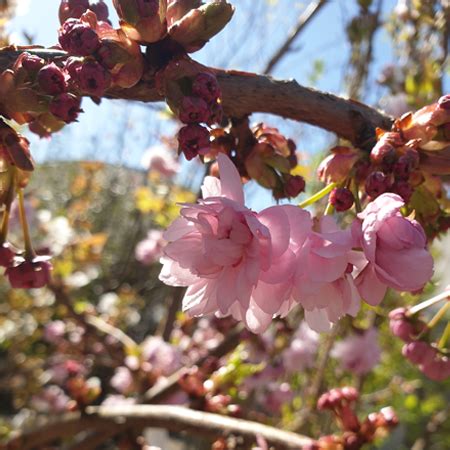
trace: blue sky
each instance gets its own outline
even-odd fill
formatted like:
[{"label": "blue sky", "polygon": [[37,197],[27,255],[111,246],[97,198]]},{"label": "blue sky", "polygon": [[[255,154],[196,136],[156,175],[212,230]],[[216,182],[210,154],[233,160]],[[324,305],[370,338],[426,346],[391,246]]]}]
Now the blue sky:
[{"label": "blue sky", "polygon": [[[59,159],[94,159],[135,167],[139,165],[141,154],[147,147],[157,144],[161,133],[170,134],[175,129],[173,124],[161,119],[161,105],[147,105],[117,101],[103,101],[99,107],[86,98],[83,103],[84,114],[80,117],[79,123],[68,126],[49,141],[32,138],[33,152],[38,162]],[[292,0],[231,0],[237,9],[232,22],[201,51],[193,55],[195,59],[212,66],[258,72],[263,68],[295,23],[300,13],[309,2]],[[357,11],[356,0],[330,0],[309,24],[296,42],[293,49],[277,67],[272,76],[283,79],[294,78],[301,84],[311,85],[310,77],[315,60],[323,61],[325,71],[314,87],[325,91],[342,94],[344,73],[350,50],[345,35],[345,24]],[[23,43],[23,30],[33,36],[36,43],[49,46],[57,42],[57,29],[59,25],[57,15],[59,0],[26,0],[28,11],[16,17],[11,24],[11,31],[17,44]],[[252,119],[256,122],[263,120],[279,128],[296,142],[299,149],[307,155],[313,155],[326,149],[335,140],[333,135],[313,127],[282,119],[255,114]],[[373,88],[365,101],[375,105],[383,93],[381,88],[376,85],[375,80],[384,65],[396,61],[386,32],[382,30],[376,34],[374,61],[371,67],[369,83]],[[383,14],[390,14],[397,0],[385,0]]]}]

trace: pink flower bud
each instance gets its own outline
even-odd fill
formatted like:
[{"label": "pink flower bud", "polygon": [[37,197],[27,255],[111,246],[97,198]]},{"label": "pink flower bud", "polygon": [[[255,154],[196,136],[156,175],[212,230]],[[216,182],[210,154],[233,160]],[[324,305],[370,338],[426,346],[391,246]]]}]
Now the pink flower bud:
[{"label": "pink flower bud", "polygon": [[101,21],[107,22],[109,17],[109,13],[108,6],[103,2],[105,1],[101,0],[90,5],[89,8],[92,11],[96,14],[98,20]]},{"label": "pink flower bud", "polygon": [[205,154],[209,152],[210,148],[210,135],[208,129],[200,125],[192,124],[180,129],[178,136],[179,147],[188,161],[194,158],[199,154]]},{"label": "pink flower bud", "polygon": [[65,22],[68,18],[79,18],[86,12],[89,7],[89,0],[62,0],[59,9],[59,19],[61,24]]},{"label": "pink flower bud", "polygon": [[438,104],[440,108],[446,110],[450,110],[450,94],[448,94],[443,96],[438,100]]},{"label": "pink flower bud", "polygon": [[77,19],[68,19],[62,26],[59,31],[59,42],[62,48],[72,55],[79,56],[87,56],[92,54],[100,47],[100,40],[95,30],[94,30],[85,23]]},{"label": "pink flower bud", "polygon": [[210,117],[210,113],[208,105],[204,100],[200,98],[187,96],[183,98],[180,110],[179,117],[182,122],[188,124],[198,123],[203,122],[208,122]]},{"label": "pink flower bud", "polygon": [[45,60],[37,55],[33,55],[28,53],[24,53],[23,56],[22,61],[22,65],[27,72],[29,72],[34,73],[39,71],[45,64]]},{"label": "pink flower bud", "polygon": [[221,95],[221,91],[216,78],[213,74],[208,73],[204,72],[197,75],[194,80],[192,87],[192,93],[197,96],[209,103],[217,100]]},{"label": "pink flower bud", "polygon": [[385,166],[391,166],[395,163],[396,157],[396,151],[394,147],[390,144],[380,140],[375,146],[372,150],[370,154],[370,158],[373,163]]},{"label": "pink flower bud", "polygon": [[427,364],[423,364],[421,367],[421,371],[429,378],[434,381],[443,381],[450,377],[450,361],[447,356],[441,357],[437,355],[432,361]]},{"label": "pink flower bud", "polygon": [[5,267],[9,267],[12,265],[14,258],[15,257],[17,253],[13,248],[8,242],[4,242],[0,247],[0,266]]},{"label": "pink flower bud", "polygon": [[67,123],[73,122],[77,119],[78,115],[81,111],[80,107],[81,103],[81,99],[72,94],[68,93],[63,93],[52,100],[49,107],[50,111],[54,116]]},{"label": "pink flower bud", "polygon": [[415,334],[416,334],[414,325],[410,322],[406,316],[406,308],[397,308],[389,313],[390,323],[390,329],[393,334],[401,339],[405,342],[411,342]]},{"label": "pink flower bud", "polygon": [[388,190],[390,186],[389,178],[383,173],[379,171],[371,173],[367,178],[365,185],[365,189],[367,193],[371,198],[375,198]]},{"label": "pink flower bud", "polygon": [[5,272],[8,278],[12,288],[23,288],[27,289],[34,288],[42,288],[50,282],[50,273],[52,269],[52,265],[48,261],[48,257],[37,257],[30,261],[24,260],[17,265],[7,268]]},{"label": "pink flower bud", "polygon": [[67,84],[64,72],[56,65],[56,64],[52,63],[41,68],[38,74],[38,82],[39,86],[44,93],[51,95],[57,95],[62,93],[67,90]]},{"label": "pink flower bud", "polygon": [[108,71],[96,61],[89,61],[81,65],[77,73],[77,79],[80,89],[84,92],[99,97],[103,95],[106,89],[110,88],[111,82],[111,77]]},{"label": "pink flower bud", "polygon": [[334,182],[338,183],[342,182],[347,178],[350,171],[358,159],[358,155],[356,151],[349,147],[339,146],[331,149],[331,154],[324,159],[320,164],[317,171],[319,179],[323,182],[327,183]]},{"label": "pink flower bud", "polygon": [[354,197],[352,193],[349,189],[345,188],[334,188],[330,194],[329,198],[329,202],[335,207],[336,211],[341,212],[346,211],[351,208],[354,202]]},{"label": "pink flower bud", "polygon": [[285,183],[284,188],[285,193],[287,197],[291,197],[292,198],[296,197],[302,192],[305,190],[305,181],[303,177],[298,175],[293,176],[289,175]]},{"label": "pink flower bud", "polygon": [[402,180],[399,180],[394,183],[391,188],[391,191],[401,196],[405,202],[405,204],[409,202],[414,191],[413,187],[406,181]]},{"label": "pink flower bud", "polygon": [[426,342],[422,341],[413,341],[403,346],[402,353],[410,362],[416,365],[426,365],[430,363],[434,358],[436,354],[436,350],[432,347]]}]

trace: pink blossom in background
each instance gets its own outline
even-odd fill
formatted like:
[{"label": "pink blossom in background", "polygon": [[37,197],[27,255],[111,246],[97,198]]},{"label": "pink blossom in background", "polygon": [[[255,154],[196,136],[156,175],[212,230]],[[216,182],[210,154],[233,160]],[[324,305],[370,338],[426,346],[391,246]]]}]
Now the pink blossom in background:
[{"label": "pink blossom in background", "polygon": [[380,362],[381,350],[378,343],[378,333],[375,328],[371,328],[360,334],[353,334],[334,344],[331,353],[332,357],[340,360],[343,368],[356,374],[361,375],[369,372]]},{"label": "pink blossom in background", "polygon": [[160,230],[150,230],[147,235],[146,239],[142,240],[136,245],[135,254],[136,260],[145,265],[149,265],[159,260],[162,255],[164,247],[166,243],[163,237],[163,232]]},{"label": "pink blossom in background", "polygon": [[163,146],[155,146],[148,149],[144,154],[141,160],[141,163],[143,167],[151,172],[158,172],[161,176],[169,178],[173,177],[180,171],[180,166],[178,162],[173,153],[167,147]]},{"label": "pink blossom in background", "polygon": [[314,366],[317,351],[319,343],[319,334],[314,331],[308,326],[306,322],[302,322],[294,335],[289,347],[282,354],[283,365],[288,373],[295,373]]},{"label": "pink blossom in background", "polygon": [[122,395],[108,395],[105,399],[101,404],[101,406],[125,406],[132,405],[137,403],[136,399],[131,397],[126,397]]},{"label": "pink blossom in background", "polygon": [[426,247],[427,243],[425,234],[420,224],[416,221],[402,216],[400,210],[404,205],[402,198],[395,194],[387,193],[381,195],[368,205],[362,213],[358,214],[358,219],[353,222],[352,231],[356,241],[362,248],[367,262],[365,267],[355,280],[359,292],[365,301],[372,305],[378,304],[383,298],[388,286],[400,291],[406,291],[411,292],[419,290],[431,279],[433,272],[433,259]]},{"label": "pink blossom in background", "polygon": [[66,325],[63,321],[59,320],[55,320],[45,325],[44,330],[43,337],[47,342],[55,344],[64,336],[66,329]]},{"label": "pink blossom in background", "polygon": [[156,372],[158,375],[168,376],[177,370],[182,367],[181,352],[178,348],[166,342],[160,336],[151,336],[146,338],[141,345],[142,355],[145,361],[151,365],[151,370]]},{"label": "pink blossom in background", "polygon": [[51,413],[55,413],[55,414],[67,411],[70,399],[60,387],[55,385],[51,385],[46,387],[38,394],[33,396],[31,400],[32,407],[40,412]]},{"label": "pink blossom in background", "polygon": [[265,392],[263,396],[258,399],[261,404],[269,411],[273,413],[279,413],[283,405],[288,404],[293,401],[294,395],[289,383],[280,383],[275,382],[271,383],[267,386],[267,392]]},{"label": "pink blossom in background", "polygon": [[130,370],[127,367],[121,366],[116,368],[114,374],[111,378],[110,383],[113,388],[118,392],[122,394],[126,394],[132,391],[133,383],[133,376]]}]

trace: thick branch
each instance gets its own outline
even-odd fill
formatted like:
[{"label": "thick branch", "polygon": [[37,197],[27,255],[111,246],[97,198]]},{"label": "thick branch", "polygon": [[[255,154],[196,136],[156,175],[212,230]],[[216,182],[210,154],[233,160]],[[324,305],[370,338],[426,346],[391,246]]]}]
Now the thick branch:
[{"label": "thick branch", "polygon": [[[223,93],[223,106],[226,115],[232,117],[242,117],[255,112],[269,113],[286,118],[311,124],[335,133],[339,136],[348,140],[358,147],[370,150],[375,141],[375,127],[390,129],[392,122],[391,118],[361,103],[301,86],[294,80],[286,81],[276,80],[267,76],[235,71],[226,71],[218,69],[216,73]],[[163,97],[156,90],[152,81],[142,81],[130,89],[111,89],[107,94],[108,98],[122,99],[149,102],[164,101]],[[47,59],[55,59],[65,56],[64,52],[39,48],[14,50],[10,47],[0,51],[0,70],[6,70],[22,51],[26,50],[39,55]]]},{"label": "thick branch", "polygon": [[248,446],[254,443],[258,434],[278,450],[298,449],[311,443],[311,439],[307,437],[250,421],[197,411],[182,406],[162,405],[126,405],[128,406],[88,407],[88,416],[71,415],[66,419],[19,435],[14,438],[5,446],[0,446],[1,450],[6,450],[18,448],[25,450],[42,447],[58,440],[71,437],[82,431],[91,430],[101,432],[116,427],[124,428],[129,426],[142,429],[148,427],[162,428],[176,432],[185,432],[192,435],[208,438],[215,438],[233,435],[242,437]]}]

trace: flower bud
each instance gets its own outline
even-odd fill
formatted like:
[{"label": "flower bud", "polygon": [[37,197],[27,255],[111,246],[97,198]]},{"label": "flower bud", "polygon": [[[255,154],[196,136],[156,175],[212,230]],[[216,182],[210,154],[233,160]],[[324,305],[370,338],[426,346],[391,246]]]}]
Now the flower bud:
[{"label": "flower bud", "polygon": [[105,90],[109,88],[111,84],[111,77],[108,71],[97,62],[95,61],[89,61],[83,64],[82,64],[77,73],[77,81],[81,90],[86,93],[91,95],[100,97],[104,94]]},{"label": "flower bud", "polygon": [[345,188],[336,188],[331,191],[329,198],[329,202],[335,207],[336,211],[341,212],[346,211],[351,208],[354,202],[354,197],[352,193],[349,189]]},{"label": "flower bud", "polygon": [[436,350],[432,347],[426,342],[422,341],[413,341],[403,346],[402,352],[403,356],[407,358],[411,363],[418,365],[426,365],[430,363],[434,358],[436,354]]},{"label": "flower bud", "polygon": [[17,265],[8,267],[5,272],[5,273],[8,278],[12,288],[23,288],[27,289],[44,287],[46,285],[50,282],[50,273],[52,269],[52,265],[48,261],[48,257],[36,257],[31,261],[23,260]]},{"label": "flower bud", "polygon": [[98,35],[95,30],[91,28],[88,24],[76,19],[68,19],[59,30],[59,42],[62,48],[72,55],[79,56],[87,56],[92,54],[100,47],[100,40]]},{"label": "flower bud", "polygon": [[101,21],[107,22],[109,18],[109,12],[108,7],[104,1],[100,0],[95,3],[91,4],[88,8],[95,13],[98,20]]},{"label": "flower bud", "polygon": [[390,168],[395,162],[397,157],[395,148],[391,144],[387,143],[382,140],[380,140],[371,151],[370,156],[371,161],[375,164],[381,165],[385,168]]},{"label": "flower bud", "polygon": [[430,362],[422,365],[421,370],[427,377],[434,381],[443,381],[450,377],[450,359],[446,356],[435,355],[437,356]]},{"label": "flower bud", "polygon": [[305,188],[305,181],[303,177],[299,175],[288,175],[285,180],[284,189],[286,196],[293,198],[298,196],[302,192],[304,192]]},{"label": "flower bud", "polygon": [[200,49],[214,36],[219,33],[232,18],[234,12],[234,8],[224,0],[215,0],[199,7],[191,10],[179,20],[173,23],[169,27],[168,31],[171,38],[183,46],[189,52],[194,52]]},{"label": "flower bud", "polygon": [[398,180],[392,185],[391,190],[392,192],[396,193],[402,197],[406,204],[409,202],[414,191],[413,187],[406,181],[402,180]]},{"label": "flower bud", "polygon": [[181,105],[179,116],[180,120],[184,123],[189,124],[203,122],[208,122],[210,117],[210,113],[208,105],[205,101],[200,98],[187,96],[183,98]]},{"label": "flower bud", "polygon": [[200,125],[192,124],[180,129],[178,136],[179,148],[183,153],[188,161],[194,158],[199,154],[205,154],[209,152],[210,148],[210,135],[208,129]]},{"label": "flower bud", "polygon": [[41,90],[46,94],[53,95],[57,95],[62,93],[67,90],[67,84],[65,74],[56,64],[52,63],[45,66],[39,71],[38,76],[38,83]]},{"label": "flower bud", "polygon": [[438,100],[438,102],[439,108],[446,110],[450,110],[450,94],[448,94],[443,96]]},{"label": "flower bud", "polygon": [[199,73],[195,78],[193,82],[192,89],[192,93],[202,99],[208,103],[215,101],[221,96],[221,91],[217,81],[217,78],[212,74],[204,72],[205,73]]},{"label": "flower bud", "polygon": [[390,186],[389,178],[383,173],[379,171],[371,173],[367,178],[365,185],[365,189],[367,193],[371,198],[375,198],[388,190]]},{"label": "flower bud", "polygon": [[320,164],[317,171],[319,180],[327,184],[331,182],[340,183],[344,181],[348,176],[350,171],[358,159],[357,151],[349,147],[339,146],[333,148],[330,155],[327,156]]},{"label": "flower bud", "polygon": [[33,55],[28,53],[24,53],[21,61],[23,67],[27,72],[34,73],[38,72],[45,64],[45,60],[37,55]]},{"label": "flower bud", "polygon": [[390,312],[389,317],[390,321],[389,325],[390,329],[393,334],[401,339],[405,342],[411,342],[415,333],[415,328],[413,324],[409,321],[406,315],[406,308],[398,308]]},{"label": "flower bud", "polygon": [[86,12],[89,7],[89,0],[61,0],[59,11],[59,20],[62,25],[67,19],[72,18],[79,18]]},{"label": "flower bud", "polygon": [[179,20],[184,16],[190,11],[201,6],[201,0],[169,0],[168,4],[167,13],[167,22],[169,27],[175,22]]},{"label": "flower bud", "polygon": [[49,109],[52,114],[59,119],[67,123],[75,122],[78,116],[81,111],[80,107],[81,103],[81,99],[72,94],[68,93],[63,93],[53,99],[50,105]]}]

